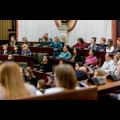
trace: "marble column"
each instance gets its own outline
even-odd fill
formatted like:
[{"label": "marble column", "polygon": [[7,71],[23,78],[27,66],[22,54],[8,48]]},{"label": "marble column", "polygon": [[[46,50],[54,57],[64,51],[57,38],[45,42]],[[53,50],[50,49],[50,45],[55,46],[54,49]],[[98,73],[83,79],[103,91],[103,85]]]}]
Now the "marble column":
[{"label": "marble column", "polygon": [[69,27],[68,27],[67,23],[64,22],[64,24],[63,22],[59,28],[61,37],[61,42],[65,42],[66,45],[68,42],[68,31]]}]

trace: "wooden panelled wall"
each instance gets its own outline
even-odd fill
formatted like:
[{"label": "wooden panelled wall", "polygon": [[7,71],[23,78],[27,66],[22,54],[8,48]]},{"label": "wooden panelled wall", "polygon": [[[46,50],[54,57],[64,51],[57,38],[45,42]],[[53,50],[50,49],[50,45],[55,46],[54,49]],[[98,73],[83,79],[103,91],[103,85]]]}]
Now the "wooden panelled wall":
[{"label": "wooden panelled wall", "polygon": [[16,30],[13,30],[13,20],[0,20],[0,40],[9,40],[9,34],[12,33],[16,33]]}]

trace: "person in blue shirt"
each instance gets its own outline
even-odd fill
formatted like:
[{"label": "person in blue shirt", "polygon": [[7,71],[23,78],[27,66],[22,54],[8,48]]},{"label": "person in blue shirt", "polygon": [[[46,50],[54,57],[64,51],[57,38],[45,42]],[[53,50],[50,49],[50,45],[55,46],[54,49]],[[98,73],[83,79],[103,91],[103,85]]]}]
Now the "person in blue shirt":
[{"label": "person in blue shirt", "polygon": [[31,56],[32,54],[28,47],[28,45],[24,44],[23,43],[22,48],[21,55],[24,55]]},{"label": "person in blue shirt", "polygon": [[101,43],[101,45],[97,47],[98,52],[99,50],[103,50],[106,51],[106,49],[107,45],[105,44],[106,40],[106,38],[101,38],[100,45]]},{"label": "person in blue shirt", "polygon": [[53,57],[57,57],[59,55],[59,51],[63,49],[63,45],[62,42],[60,42],[58,37],[55,37],[54,40],[54,42],[53,42],[48,46],[54,48]]},{"label": "person in blue shirt", "polygon": [[96,50],[98,46],[96,44],[96,39],[98,38],[94,37],[92,38],[91,39],[91,44],[87,47],[90,49],[95,49]]},{"label": "person in blue shirt", "polygon": [[64,51],[60,53],[57,58],[61,58],[69,60],[72,59],[72,54],[68,51],[70,51],[70,47],[68,45],[64,45],[63,50]]}]

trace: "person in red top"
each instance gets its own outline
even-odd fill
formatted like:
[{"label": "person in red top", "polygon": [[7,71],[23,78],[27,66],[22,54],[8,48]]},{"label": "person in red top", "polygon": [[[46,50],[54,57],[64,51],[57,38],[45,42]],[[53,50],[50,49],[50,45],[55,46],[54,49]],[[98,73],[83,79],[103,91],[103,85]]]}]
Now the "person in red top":
[{"label": "person in red top", "polygon": [[82,38],[78,38],[77,42],[79,42],[73,46],[74,49],[74,47],[87,48],[88,46],[89,45],[85,42],[84,41]]},{"label": "person in red top", "polygon": [[95,66],[98,64],[98,60],[96,56],[95,55],[95,50],[94,49],[90,49],[89,54],[90,55],[86,58],[85,65],[87,63],[92,65]]}]

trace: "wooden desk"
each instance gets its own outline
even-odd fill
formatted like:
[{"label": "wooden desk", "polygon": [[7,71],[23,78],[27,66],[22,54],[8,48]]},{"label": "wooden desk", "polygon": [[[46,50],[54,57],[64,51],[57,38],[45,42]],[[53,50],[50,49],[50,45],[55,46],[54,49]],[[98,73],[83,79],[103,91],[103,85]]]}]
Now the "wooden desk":
[{"label": "wooden desk", "polygon": [[[15,63],[16,62],[27,62],[28,64],[28,66],[33,67],[34,63],[34,58],[30,56],[21,56],[18,55],[14,56]],[[0,61],[7,61],[8,59],[8,55],[0,55]]]},{"label": "wooden desk", "polygon": [[[98,86],[97,87],[98,95],[101,96],[106,95],[112,92],[117,92],[115,91],[120,90],[120,81],[117,81],[115,82],[107,78],[105,79],[106,83],[106,84]],[[90,86],[94,86],[90,83],[86,81],[88,80],[83,80],[79,82],[81,82],[80,85],[81,83],[84,87]],[[84,83],[86,85],[83,85]],[[82,84],[82,83],[83,83],[83,84]]]}]

